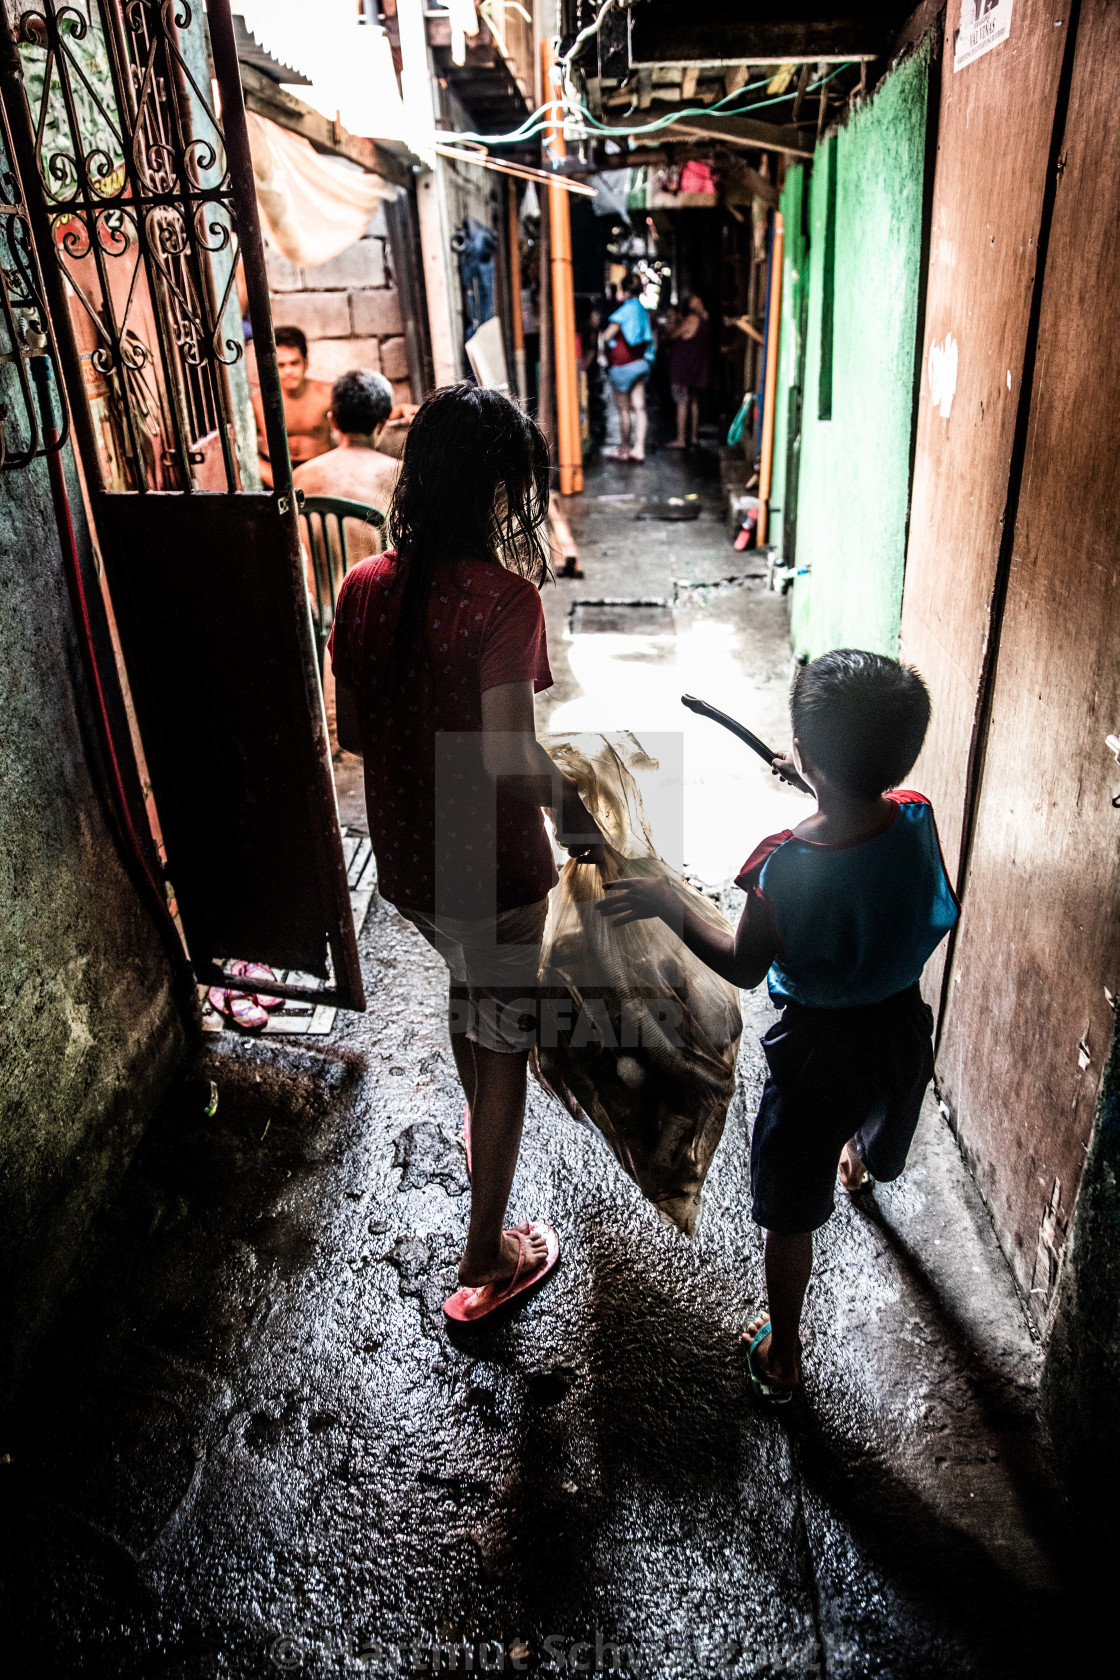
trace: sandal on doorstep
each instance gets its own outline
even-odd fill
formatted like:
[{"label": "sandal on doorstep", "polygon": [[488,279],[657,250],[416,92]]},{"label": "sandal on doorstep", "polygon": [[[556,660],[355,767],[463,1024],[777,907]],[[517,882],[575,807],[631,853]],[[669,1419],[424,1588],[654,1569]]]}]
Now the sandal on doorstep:
[{"label": "sandal on doorstep", "polygon": [[748,1348],[748,1367],[754,1392],[759,1397],[772,1404],[786,1404],[791,1400],[794,1390],[774,1383],[764,1376],[756,1363],[757,1351],[761,1345],[772,1333],[771,1323],[768,1318],[758,1329]]},{"label": "sandal on doorstep", "polygon": [[261,1032],[267,1026],[269,1018],[268,1011],[261,1007],[254,996],[240,991],[232,991],[225,988],[213,987],[208,990],[208,1001],[214,1010],[243,1030],[249,1032]]},{"label": "sandal on doorstep", "polygon": [[556,1232],[544,1222],[533,1221],[529,1233],[545,1237],[546,1255],[539,1265],[533,1267],[528,1258],[528,1247],[525,1233],[516,1231],[506,1233],[517,1237],[519,1245],[518,1263],[512,1276],[505,1285],[487,1284],[477,1288],[465,1287],[458,1290],[443,1303],[443,1311],[448,1319],[461,1324],[474,1324],[488,1317],[542,1282],[554,1270],[559,1258],[559,1241]]},{"label": "sandal on doorstep", "polygon": [[[235,961],[229,969],[231,976],[242,979],[257,981],[276,981],[277,977],[273,969],[267,964],[245,961]],[[282,1007],[285,1001],[282,997],[271,995],[259,991],[254,994],[257,1002],[261,1007],[269,1011]]]}]

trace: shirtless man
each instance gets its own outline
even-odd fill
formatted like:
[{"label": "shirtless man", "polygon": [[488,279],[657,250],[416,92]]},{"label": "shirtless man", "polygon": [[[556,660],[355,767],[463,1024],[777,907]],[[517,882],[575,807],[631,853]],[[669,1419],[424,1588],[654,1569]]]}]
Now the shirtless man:
[{"label": "shirtless man", "polygon": [[[338,446],[296,468],[293,483],[307,497],[334,497],[360,503],[386,514],[400,470],[400,461],[377,450],[378,437],[394,410],[392,386],[383,375],[369,370],[355,370],[340,377],[331,389],[329,419],[339,437]],[[380,531],[348,521],[345,529],[348,564],[381,550]]]},{"label": "shirtless man", "polygon": [[[325,453],[331,449],[331,431],[329,415],[331,388],[327,382],[307,379],[308,346],[304,333],[298,327],[278,326],[275,331],[278,366],[290,455],[294,468]],[[253,404],[257,427],[259,462],[262,482],[267,488],[273,485],[271,464],[268,458],[263,409],[258,391],[253,392]]]}]

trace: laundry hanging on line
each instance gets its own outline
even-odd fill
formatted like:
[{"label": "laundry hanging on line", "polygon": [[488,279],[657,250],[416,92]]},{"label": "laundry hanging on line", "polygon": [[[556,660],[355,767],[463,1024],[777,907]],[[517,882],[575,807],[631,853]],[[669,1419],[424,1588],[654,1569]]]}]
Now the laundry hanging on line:
[{"label": "laundry hanging on line", "polygon": [[258,207],[268,243],[294,264],[307,269],[322,265],[361,239],[381,202],[396,197],[396,187],[355,165],[317,153],[309,141],[250,111],[247,117]]}]

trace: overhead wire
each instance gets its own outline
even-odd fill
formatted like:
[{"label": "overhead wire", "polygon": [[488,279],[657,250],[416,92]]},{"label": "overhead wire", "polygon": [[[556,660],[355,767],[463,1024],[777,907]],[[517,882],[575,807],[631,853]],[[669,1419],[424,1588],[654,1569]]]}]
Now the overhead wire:
[{"label": "overhead wire", "polygon": [[[749,111],[776,104],[788,102],[790,95],[784,94],[765,99],[752,101],[749,105],[737,107],[730,111],[719,111],[726,100],[707,106],[693,107],[671,112],[646,125],[622,128],[602,123],[582,106],[581,113],[594,126],[594,134],[610,136],[624,134],[630,136],[656,132],[681,120],[697,116],[710,116],[717,113],[726,116],[744,115]],[[849,63],[845,62],[812,85],[812,92],[823,86],[843,70],[849,68]]]},{"label": "overhead wire", "polygon": [[[501,144],[517,144],[546,128],[555,126],[557,122],[556,110],[572,103],[570,97],[559,95],[547,101],[530,114],[518,128],[505,135],[495,136],[463,132],[459,138],[485,142],[492,145]],[[736,90],[711,105],[700,108],[707,113],[717,111],[731,100],[739,99],[753,88],[766,85],[766,77]],[[691,113],[674,113],[675,116]]]},{"label": "overhead wire", "polygon": [[[752,88],[766,85],[761,79],[708,105],[681,108],[643,125],[615,126],[600,122],[581,101],[577,104],[569,95],[559,95],[534,111],[519,128],[503,135],[484,134],[471,131],[455,131],[455,140],[483,144],[488,147],[521,144],[544,131],[569,121],[582,122],[586,125],[583,137],[633,137],[657,132],[682,120],[697,117],[748,115],[751,111],[789,101],[789,94],[784,94],[736,105],[732,110],[724,108]],[[806,94],[818,90],[851,66],[851,61],[845,61],[807,87]]]},{"label": "overhead wire", "polygon": [[563,73],[585,43],[597,35],[607,15],[620,0],[605,0],[593,22],[578,33],[566,54],[557,61],[557,66]]}]

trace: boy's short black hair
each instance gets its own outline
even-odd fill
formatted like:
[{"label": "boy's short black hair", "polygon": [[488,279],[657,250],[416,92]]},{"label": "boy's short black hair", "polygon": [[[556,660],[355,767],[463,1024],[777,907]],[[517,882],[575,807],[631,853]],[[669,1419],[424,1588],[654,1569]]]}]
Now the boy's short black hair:
[{"label": "boy's short black hair", "polygon": [[308,344],[306,336],[302,330],[295,326],[283,325],[276,327],[274,336],[277,348],[283,347],[297,350],[306,363],[308,359]]},{"label": "boy's short black hair", "polygon": [[331,413],[335,427],[341,434],[368,435],[384,424],[393,408],[393,392],[391,384],[383,375],[372,370],[358,369],[343,374],[333,384],[331,398]]},{"label": "boy's short black hair", "polygon": [[799,670],[791,691],[791,711],[794,734],[815,766],[835,784],[860,797],[873,798],[900,784],[919,755],[929,722],[931,708],[928,690],[916,669],[884,656],[859,649],[838,649],[816,659]]}]

